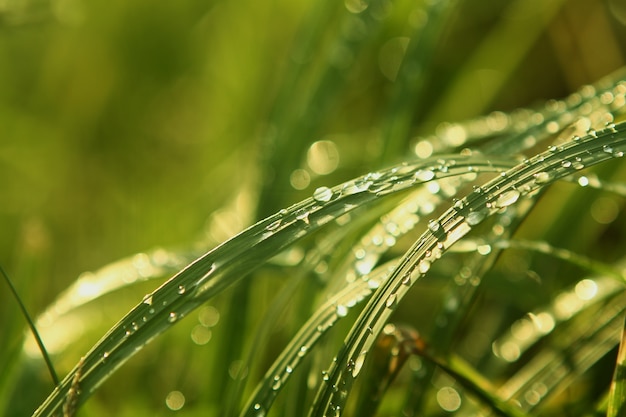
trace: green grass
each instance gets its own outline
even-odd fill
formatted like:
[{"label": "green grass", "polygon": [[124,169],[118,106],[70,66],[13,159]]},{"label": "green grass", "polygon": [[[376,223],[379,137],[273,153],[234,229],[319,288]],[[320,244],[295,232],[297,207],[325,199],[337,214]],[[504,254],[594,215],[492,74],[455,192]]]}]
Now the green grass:
[{"label": "green grass", "polygon": [[[0,182],[2,186],[0,263],[12,278],[20,303],[6,285],[0,293],[0,409],[6,416],[145,416],[458,415],[547,416],[618,415],[623,407],[624,223],[626,127],[625,14],[619,1],[437,1],[209,2],[184,1],[175,3],[33,2],[0,5]],[[30,313],[61,381],[56,387],[20,306]]]}]

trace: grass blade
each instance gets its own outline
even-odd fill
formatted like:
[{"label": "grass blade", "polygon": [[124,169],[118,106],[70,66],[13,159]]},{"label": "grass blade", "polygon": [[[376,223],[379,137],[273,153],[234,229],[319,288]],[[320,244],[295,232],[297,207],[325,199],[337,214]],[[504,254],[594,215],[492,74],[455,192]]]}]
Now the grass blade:
[{"label": "grass blade", "polygon": [[[429,224],[429,231],[424,233],[403,258],[389,280],[375,293],[346,338],[345,346],[329,368],[329,378],[320,389],[315,403],[311,410],[311,416],[322,416],[330,413],[341,414],[350,391],[354,378],[346,369],[364,352],[369,351],[395,306],[402,300],[410,287],[403,284],[405,276],[414,275],[416,279],[423,275],[425,268],[417,268],[420,263],[436,261],[449,247],[468,233],[474,226],[501,209],[517,203],[520,197],[533,194],[548,183],[571,174],[581,168],[599,163],[615,157],[621,157],[626,143],[626,124],[612,125],[600,132],[593,131],[583,138],[575,138],[561,147],[548,150],[515,167],[476,190],[473,194],[463,199],[463,208],[452,208]],[[604,151],[604,146],[612,146],[611,154]]]},{"label": "grass blade", "polygon": [[[146,344],[203,303],[243,277],[294,242],[312,233],[338,217],[358,207],[375,202],[388,195],[399,193],[424,182],[415,173],[427,171],[434,172],[429,179],[449,177],[466,173],[469,166],[478,171],[499,172],[510,166],[510,162],[491,160],[478,156],[463,156],[450,159],[451,168],[441,171],[437,168],[441,164],[434,159],[398,165],[376,173],[372,173],[331,189],[319,187],[313,197],[265,219],[198,259],[169,280],[154,292],[149,294],[98,342],[84,358],[81,381],[82,393],[77,400],[77,406],[84,402],[105,379]],[[50,416],[59,410],[77,372],[77,366],[61,383],[36,412],[34,416]],[[144,323],[136,329],[132,323]]]},{"label": "grass blade", "polygon": [[607,417],[618,417],[626,414],[626,320],[622,331],[620,343],[615,370],[609,393]]},{"label": "grass blade", "polygon": [[15,287],[7,274],[0,265],[0,272],[4,278],[19,306],[27,322],[32,334],[36,341],[38,347],[45,362],[53,382],[57,386],[61,383],[58,377],[53,364],[46,348],[34,322],[30,316],[26,307],[23,303]]}]

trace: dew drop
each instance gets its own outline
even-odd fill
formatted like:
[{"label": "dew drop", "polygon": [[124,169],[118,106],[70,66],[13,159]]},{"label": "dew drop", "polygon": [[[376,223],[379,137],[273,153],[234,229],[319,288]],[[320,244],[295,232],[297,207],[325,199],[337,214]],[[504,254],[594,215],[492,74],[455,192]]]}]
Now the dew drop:
[{"label": "dew drop", "polygon": [[543,184],[547,183],[551,180],[552,176],[547,172],[543,171],[538,173],[534,174],[535,182],[538,184]]},{"label": "dew drop", "polygon": [[363,366],[367,353],[367,351],[362,351],[358,356],[356,360],[355,361],[354,366],[352,370],[352,375],[355,379],[356,378],[360,372]]},{"label": "dew drop", "polygon": [[269,231],[273,231],[279,228],[282,222],[280,219],[278,220],[277,220],[268,225],[266,228]]},{"label": "dew drop", "polygon": [[410,286],[411,284],[411,274],[412,273],[408,272],[403,276],[401,283],[402,282],[403,285]]},{"label": "dew drop", "polygon": [[144,296],[143,301],[142,299],[143,304],[150,305],[152,305],[153,300],[152,295],[153,294],[148,294]]},{"label": "dew drop", "polygon": [[430,268],[431,264],[431,262],[425,259],[423,259],[419,262],[418,267],[418,269],[420,273],[424,274],[428,272]]},{"label": "dew drop", "polygon": [[428,224],[428,228],[431,232],[435,233],[439,231],[441,227],[440,223],[434,220],[429,220]]},{"label": "dew drop", "polygon": [[365,179],[365,178],[361,178],[354,181],[354,185],[358,192],[359,191],[367,191],[371,185],[373,183],[370,181]]},{"label": "dew drop", "polygon": [[306,225],[310,224],[309,217],[310,212],[305,209],[301,209],[300,211],[296,213],[296,219],[299,220],[303,221]]},{"label": "dew drop", "polygon": [[414,175],[417,180],[424,182],[432,180],[435,176],[434,172],[430,170],[418,170]]},{"label": "dew drop", "polygon": [[313,198],[317,201],[322,202],[326,202],[330,201],[333,195],[333,193],[331,189],[327,187],[320,187],[315,190],[313,194]]},{"label": "dew drop", "polygon": [[253,408],[255,413],[255,417],[265,417],[266,413],[264,409],[261,404],[257,403],[253,406]]},{"label": "dew drop", "polygon": [[480,210],[478,211],[473,211],[468,214],[466,218],[466,221],[468,225],[473,226],[477,225],[485,219],[487,215],[487,210]]},{"label": "dew drop", "polygon": [[183,295],[186,291],[186,289],[184,285],[179,285],[177,291],[179,295]]},{"label": "dew drop", "polygon": [[386,307],[391,309],[395,307],[397,300],[397,295],[394,293],[388,297],[385,306],[386,304]]},{"label": "dew drop", "polygon": [[561,162],[561,166],[564,168],[570,168],[572,164],[570,161],[565,160]]},{"label": "dew drop", "polygon": [[338,304],[336,308],[336,313],[338,317],[345,317],[348,313],[348,309],[345,305],[341,304]]},{"label": "dew drop", "polygon": [[497,207],[506,207],[513,204],[518,200],[520,196],[520,191],[513,189],[512,190],[508,190],[504,192],[499,195],[495,202]]},{"label": "dew drop", "polygon": [[308,350],[308,347],[304,345],[302,346],[301,346],[297,354],[299,358],[300,357],[304,357],[306,354]]},{"label": "dew drop", "polygon": [[463,209],[464,205],[464,204],[463,200],[458,200],[458,199],[454,201],[453,206],[454,209],[459,210]]},{"label": "dew drop", "polygon": [[272,386],[272,389],[276,391],[277,390],[279,390],[282,384],[281,381],[280,377],[277,374],[274,378]]},{"label": "dew drop", "polygon": [[604,145],[603,147],[603,151],[606,153],[612,154],[613,152],[613,148],[609,145]]},{"label": "dew drop", "polygon": [[168,322],[172,323],[176,321],[178,318],[178,314],[175,312],[170,312],[168,318]]}]

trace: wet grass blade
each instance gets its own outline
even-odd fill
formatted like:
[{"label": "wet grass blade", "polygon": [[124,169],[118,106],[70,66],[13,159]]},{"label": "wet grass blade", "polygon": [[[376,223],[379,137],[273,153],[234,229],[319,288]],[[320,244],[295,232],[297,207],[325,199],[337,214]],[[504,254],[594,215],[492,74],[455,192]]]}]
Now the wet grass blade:
[{"label": "wet grass blade", "polygon": [[[354,380],[349,368],[363,352],[369,352],[373,344],[395,307],[406,294],[411,286],[403,284],[406,276],[414,276],[413,282],[429,270],[426,266],[435,261],[451,246],[487,217],[517,202],[526,196],[537,192],[547,184],[571,174],[576,171],[616,157],[621,157],[626,143],[626,124],[612,125],[600,132],[592,131],[583,138],[577,137],[561,146],[539,154],[506,172],[499,177],[476,189],[474,193],[464,198],[460,207],[450,209],[436,220],[429,221],[429,231],[425,232],[403,258],[389,280],[374,295],[347,336],[344,346],[328,369],[329,379],[321,386],[310,414],[314,416],[322,416],[331,413],[339,414],[343,411]],[[611,146],[611,152],[606,152],[606,146]]]},{"label": "wet grass blade", "polygon": [[616,365],[609,393],[607,417],[617,417],[626,415],[626,320],[622,331],[620,343]]},{"label": "wet grass blade", "polygon": [[[261,413],[267,413],[276,397],[285,385],[293,372],[296,371],[301,362],[312,350],[321,337],[339,321],[348,314],[349,309],[357,305],[369,296],[371,292],[385,281],[393,268],[393,264],[386,264],[378,268],[365,278],[353,282],[337,293],[320,307],[302,327],[298,333],[284,350],[269,370],[251,397],[241,416],[252,417],[257,416]],[[358,374],[358,368],[354,371]]]},{"label": "wet grass blade", "polygon": [[[421,172],[432,172],[428,180],[466,174],[469,166],[474,170],[489,172],[500,172],[512,165],[509,161],[491,160],[478,155],[450,157],[450,167],[443,170],[439,158],[402,164],[358,178],[331,189],[323,187],[316,190],[313,197],[280,212],[256,224],[198,259],[177,274],[152,293],[147,295],[84,356],[80,381],[81,395],[76,400],[77,407],[89,397],[104,380],[145,345],[203,303],[244,277],[290,245],[355,208],[381,201],[383,197],[405,191],[424,182]],[[34,414],[36,416],[51,416],[60,409],[78,370],[76,366]]]}]

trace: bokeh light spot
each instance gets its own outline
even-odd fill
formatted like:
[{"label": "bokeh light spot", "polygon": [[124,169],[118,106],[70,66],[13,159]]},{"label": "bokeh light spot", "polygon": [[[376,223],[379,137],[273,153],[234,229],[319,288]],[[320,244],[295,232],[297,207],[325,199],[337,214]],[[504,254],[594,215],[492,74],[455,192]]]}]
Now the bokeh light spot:
[{"label": "bokeh light spot", "polygon": [[449,412],[453,412],[459,409],[461,405],[461,398],[458,392],[454,388],[447,386],[440,389],[437,393],[436,397],[438,403],[442,409]]},{"label": "bokeh light spot", "polygon": [[311,145],[307,153],[307,164],[313,172],[319,175],[324,175],[329,174],[336,170],[339,164],[340,157],[338,149],[334,142],[327,140],[320,140]]},{"label": "bokeh light spot", "polygon": [[165,403],[169,409],[175,411],[179,410],[184,407],[185,402],[185,398],[183,394],[179,391],[171,391],[166,397]]}]

